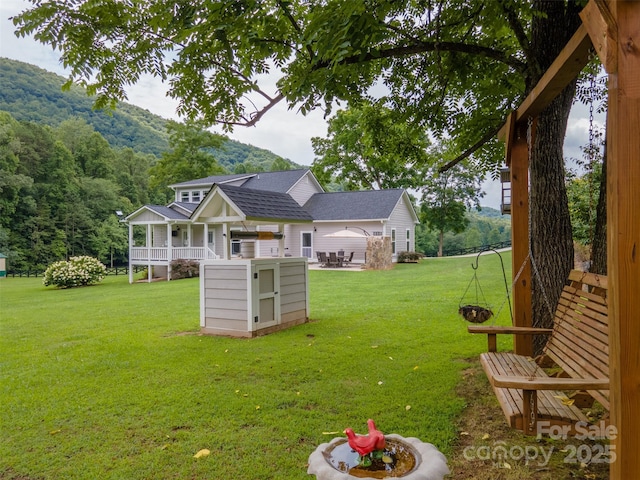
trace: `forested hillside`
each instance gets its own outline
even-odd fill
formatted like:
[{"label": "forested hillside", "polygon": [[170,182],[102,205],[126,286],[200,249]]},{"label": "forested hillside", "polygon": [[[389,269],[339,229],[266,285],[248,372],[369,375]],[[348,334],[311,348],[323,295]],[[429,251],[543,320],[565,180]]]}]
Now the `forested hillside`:
[{"label": "forested hillside", "polygon": [[[165,204],[172,199],[168,184],[218,173],[238,173],[299,168],[299,166],[268,151],[225,139],[219,149],[220,138],[193,125],[175,124],[134,106],[123,104],[112,115],[91,110],[92,102],[81,89],[61,90],[64,79],[33,66],[0,58],[0,252],[8,256],[10,270],[42,269],[52,262],[75,255],[91,255],[108,264],[126,262],[127,228],[117,221],[116,210],[128,214],[144,204]],[[510,235],[509,220],[487,208],[481,215],[469,213],[469,226],[463,235],[445,234],[445,251],[507,240]],[[428,254],[437,251],[437,233],[429,231],[422,225],[416,229],[416,250]]]},{"label": "forested hillside", "polygon": [[[92,110],[92,101],[78,86],[64,92],[60,89],[66,79],[28,64],[0,58],[0,252],[8,256],[10,270],[42,269],[52,262],[75,255],[93,255],[108,264],[126,262],[127,231],[115,215],[116,210],[129,214],[144,204],[165,204],[173,198],[168,184],[218,173],[241,173],[295,168],[299,166],[266,150],[226,139],[203,131],[199,134],[197,125],[181,126],[132,105],[122,104],[112,114]],[[197,143],[206,137],[208,143]],[[194,175],[183,179],[180,175]]]},{"label": "forested hillside", "polygon": [[[92,109],[93,100],[79,86],[73,86],[67,91],[62,91],[62,85],[66,82],[65,78],[32,65],[0,57],[0,110],[8,112],[18,121],[28,121],[49,125],[55,127],[64,121],[74,117],[81,118],[105,138],[112,147],[128,147],[137,152],[154,154],[159,157],[168,147],[168,135],[166,129],[166,120],[144,109],[122,102],[114,112],[96,111]],[[269,151],[228,139],[221,148],[211,150],[219,164],[229,171],[270,170],[274,161],[281,160],[295,168],[299,166]]]},{"label": "forested hillside", "polygon": [[140,152],[160,155],[168,146],[168,138],[165,127],[165,120],[143,109],[127,104],[120,104],[115,112],[96,111],[92,109],[92,100],[81,87],[73,86],[67,91],[61,91],[66,79],[32,65],[13,60],[2,58],[0,62],[0,110],[7,111],[18,121],[30,121],[55,126],[72,117],[82,118],[106,139],[114,147],[128,147]]}]

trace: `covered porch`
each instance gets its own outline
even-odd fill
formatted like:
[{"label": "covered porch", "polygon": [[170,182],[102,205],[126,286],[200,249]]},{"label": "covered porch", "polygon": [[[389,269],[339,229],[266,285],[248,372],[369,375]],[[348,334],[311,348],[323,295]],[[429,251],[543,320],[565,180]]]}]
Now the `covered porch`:
[{"label": "covered porch", "polygon": [[[219,258],[221,256],[215,252],[215,239],[216,225],[167,222],[163,223],[148,223],[141,221],[130,221],[129,226],[129,262],[130,266],[140,265],[147,266],[147,280],[152,282],[153,278],[166,277],[168,281],[171,276],[171,262],[179,259],[200,261]],[[133,282],[133,274],[131,270],[129,281]]]}]

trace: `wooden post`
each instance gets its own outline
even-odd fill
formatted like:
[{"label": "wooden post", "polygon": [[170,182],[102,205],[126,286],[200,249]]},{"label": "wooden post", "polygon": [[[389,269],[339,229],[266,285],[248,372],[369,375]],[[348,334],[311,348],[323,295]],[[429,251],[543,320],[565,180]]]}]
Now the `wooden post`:
[{"label": "wooden post", "polygon": [[637,411],[640,406],[640,318],[638,314],[638,300],[640,296],[640,31],[640,2],[619,0],[608,3],[617,31],[616,59],[608,64],[617,66],[617,71],[609,71],[609,88],[607,146],[607,215],[610,340],[610,377],[611,423],[619,432],[612,443],[616,458],[610,467],[610,479],[615,480],[625,480],[638,477],[640,470],[640,416]]},{"label": "wooden post", "polygon": [[[625,480],[637,478],[640,467],[640,416],[637,411],[640,404],[640,321],[637,312],[637,303],[640,296],[640,161],[640,23],[640,2],[632,0],[592,0],[582,17],[584,23],[517,112],[517,122],[542,110],[566,84],[566,80],[574,78],[587,62],[587,51],[593,42],[609,76],[609,88],[607,146],[607,216],[609,303],[609,342],[611,423],[618,431],[611,443],[612,451],[610,473],[610,480]],[[504,138],[505,125],[498,137]],[[512,164],[517,159],[512,153]],[[515,191],[512,181],[512,196]],[[512,200],[512,210],[516,202]]]},{"label": "wooden post", "polygon": [[[514,283],[512,292],[513,304],[514,326],[523,327],[532,327],[532,320],[531,267],[527,258],[529,250],[529,177],[528,173],[529,163],[529,147],[527,139],[527,125],[526,121],[514,124],[508,129],[509,138],[507,138],[507,163],[510,167],[511,177],[511,214],[512,236],[512,274],[514,279],[519,272],[518,280]],[[532,356],[533,351],[532,335],[514,335],[514,350],[516,354]],[[535,129],[532,127],[531,142],[533,143]],[[515,116],[511,114],[510,121]]]}]

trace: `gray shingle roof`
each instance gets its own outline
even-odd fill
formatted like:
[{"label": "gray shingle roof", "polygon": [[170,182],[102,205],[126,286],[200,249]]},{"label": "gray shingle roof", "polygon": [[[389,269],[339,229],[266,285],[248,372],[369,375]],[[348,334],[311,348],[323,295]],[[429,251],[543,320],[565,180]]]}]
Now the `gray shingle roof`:
[{"label": "gray shingle roof", "polygon": [[244,183],[242,187],[257,190],[286,193],[308,172],[308,169],[300,169],[295,170],[272,172],[262,172],[254,176]]},{"label": "gray shingle roof", "polygon": [[191,213],[195,210],[198,205],[197,203],[177,202],[173,202],[169,205],[170,209],[172,206],[176,206],[181,208]]},{"label": "gray shingle roof", "polygon": [[312,221],[312,217],[289,195],[285,193],[275,192],[269,192],[262,190],[257,190],[223,184],[217,186],[247,217],[252,219],[269,220]]},{"label": "gray shingle roof", "polygon": [[188,220],[188,216],[186,216],[172,209],[167,206],[155,205],[146,205],[146,208],[156,213],[165,217],[170,220]]},{"label": "gray shingle roof", "polygon": [[303,207],[315,220],[361,220],[388,219],[404,193],[403,189],[389,189],[387,190],[355,191],[319,193],[314,194]]},{"label": "gray shingle roof", "polygon": [[207,185],[220,184],[239,179],[245,178],[249,178],[256,174],[250,173],[246,173],[244,174],[216,175],[188,181],[178,183],[170,185],[170,187],[177,187],[194,186]]},{"label": "gray shingle roof", "polygon": [[239,174],[212,176],[171,185],[173,187],[203,186],[216,184],[220,185],[232,181],[246,178],[246,181],[241,185],[245,188],[249,188],[257,190],[269,191],[285,193],[289,191],[306,173],[309,169],[298,169],[296,170]]}]

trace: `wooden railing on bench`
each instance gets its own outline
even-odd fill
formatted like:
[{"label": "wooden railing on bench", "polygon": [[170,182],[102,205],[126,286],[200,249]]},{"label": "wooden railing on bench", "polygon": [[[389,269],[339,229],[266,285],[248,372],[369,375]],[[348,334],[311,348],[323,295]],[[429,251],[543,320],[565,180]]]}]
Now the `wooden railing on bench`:
[{"label": "wooden railing on bench", "polygon": [[[479,326],[468,326],[469,333],[482,333],[488,335],[489,352],[481,354],[480,360],[505,415],[510,425],[529,434],[539,434],[538,422],[544,420],[547,426],[556,425],[569,426],[570,433],[578,422],[586,422],[587,418],[577,406],[563,400],[566,396],[563,391],[574,390],[585,390],[608,410],[609,406],[609,354],[607,292],[608,284],[607,277],[574,270],[570,273],[568,285],[564,287],[556,309],[554,329],[540,329],[521,327]],[[550,335],[544,350],[544,358],[550,359],[563,370],[560,377],[550,377],[542,367],[531,358],[508,352],[497,352],[497,334],[539,334]]]}]

